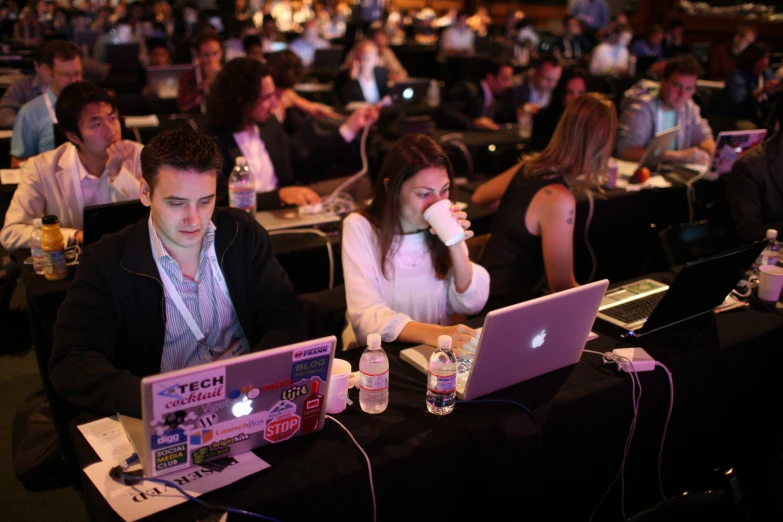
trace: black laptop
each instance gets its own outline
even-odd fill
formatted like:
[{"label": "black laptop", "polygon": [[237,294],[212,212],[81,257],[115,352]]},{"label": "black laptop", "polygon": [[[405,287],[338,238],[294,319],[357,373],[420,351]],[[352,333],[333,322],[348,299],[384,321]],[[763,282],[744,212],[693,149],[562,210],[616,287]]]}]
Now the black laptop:
[{"label": "black laptop", "polygon": [[144,206],[140,201],[136,200],[84,207],[83,213],[84,235],[84,243],[85,247],[97,241],[104,235],[116,232],[149,216],[149,208]]},{"label": "black laptop", "polygon": [[329,72],[335,74],[337,73],[342,65],[344,50],[344,46],[331,46],[326,48],[316,49],[313,57],[313,61],[311,65],[311,70],[314,71]]},{"label": "black laptop", "polygon": [[429,85],[429,79],[421,78],[413,78],[406,80],[397,82],[390,88],[388,94],[394,102],[409,105],[423,105],[427,103],[427,96]]},{"label": "black laptop", "polygon": [[765,247],[766,241],[760,241],[746,246],[688,263],[680,271],[670,286],[651,279],[642,279],[608,290],[602,302],[597,317],[622,328],[634,337],[639,337],[712,311],[722,303]]}]

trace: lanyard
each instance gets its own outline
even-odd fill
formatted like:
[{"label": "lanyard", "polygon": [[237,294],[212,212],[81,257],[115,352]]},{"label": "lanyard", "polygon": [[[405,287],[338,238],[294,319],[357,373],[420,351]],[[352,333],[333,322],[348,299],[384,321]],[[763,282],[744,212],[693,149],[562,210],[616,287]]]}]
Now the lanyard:
[{"label": "lanyard", "polygon": [[57,124],[58,122],[52,103],[49,97],[48,91],[44,91],[44,98],[47,109],[50,116],[53,124]]},{"label": "lanyard", "polygon": [[[199,344],[205,344],[206,338],[196,322],[193,316],[185,305],[180,294],[175,287],[167,273],[161,264],[159,259],[155,256],[155,261],[166,293],[177,309]],[[216,279],[221,290],[230,301],[230,296],[221,270],[217,262],[215,250],[213,241],[208,250],[207,255],[207,259],[210,264],[213,278]]]}]

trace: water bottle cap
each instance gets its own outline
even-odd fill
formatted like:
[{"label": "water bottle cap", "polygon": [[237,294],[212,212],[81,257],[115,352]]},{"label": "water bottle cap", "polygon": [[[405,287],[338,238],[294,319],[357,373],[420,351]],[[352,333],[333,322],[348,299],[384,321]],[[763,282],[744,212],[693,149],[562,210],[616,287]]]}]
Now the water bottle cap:
[{"label": "water bottle cap", "polygon": [[775,229],[768,229],[766,232],[766,237],[769,239],[776,239],[778,235],[778,231]]},{"label": "water bottle cap", "polygon": [[380,335],[376,333],[372,333],[367,336],[367,345],[371,347],[379,347],[381,344],[381,337]]},{"label": "water bottle cap", "polygon": [[240,167],[244,167],[247,166],[247,161],[245,157],[243,156],[238,156],[236,159],[236,166]]},{"label": "water bottle cap", "polygon": [[35,229],[40,229],[42,226],[42,219],[40,218],[35,218],[33,221],[33,225]]},{"label": "water bottle cap", "polygon": [[452,346],[452,337],[448,335],[440,335],[438,338],[438,347],[441,348],[446,349],[450,349]]},{"label": "water bottle cap", "polygon": [[51,225],[58,224],[58,217],[55,215],[45,215],[42,219],[42,224],[47,225]]}]

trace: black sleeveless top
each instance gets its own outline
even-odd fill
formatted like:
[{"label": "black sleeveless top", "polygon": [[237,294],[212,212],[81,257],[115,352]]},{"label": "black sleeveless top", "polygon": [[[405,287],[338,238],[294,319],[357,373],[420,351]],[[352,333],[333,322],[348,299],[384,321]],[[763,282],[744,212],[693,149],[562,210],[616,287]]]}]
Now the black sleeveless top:
[{"label": "black sleeveless top", "polygon": [[493,221],[490,237],[481,260],[481,265],[488,270],[490,277],[490,294],[486,310],[491,310],[528,300],[542,295],[548,291],[542,249],[541,237],[531,234],[526,227],[525,218],[529,206],[536,193],[545,186],[556,184],[567,185],[562,177],[532,178],[524,177],[524,164],[514,176],[501,200],[499,207]]}]

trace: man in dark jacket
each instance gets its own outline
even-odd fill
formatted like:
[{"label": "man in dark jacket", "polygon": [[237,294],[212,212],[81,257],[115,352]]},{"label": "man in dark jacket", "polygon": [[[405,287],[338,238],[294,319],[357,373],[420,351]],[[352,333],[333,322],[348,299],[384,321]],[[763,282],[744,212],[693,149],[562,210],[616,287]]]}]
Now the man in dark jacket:
[{"label": "man in dark jacket", "polygon": [[143,179],[140,189],[140,201],[150,208],[150,218],[101,239],[81,256],[76,278],[60,308],[54,330],[54,343],[50,366],[52,384],[62,397],[80,408],[100,414],[121,413],[141,417],[140,378],[307,339],[304,309],[286,274],[273,255],[269,235],[247,214],[234,209],[215,209],[217,179],[222,160],[212,138],[185,126],[159,134],[143,150],[141,160]]},{"label": "man in dark jacket", "polygon": [[[765,239],[767,229],[777,229],[779,236],[783,234],[783,128],[763,143],[747,151],[736,161],[729,176],[726,192],[731,215],[738,238],[744,243]],[[779,126],[783,126],[783,102],[777,106],[776,115]]]}]

